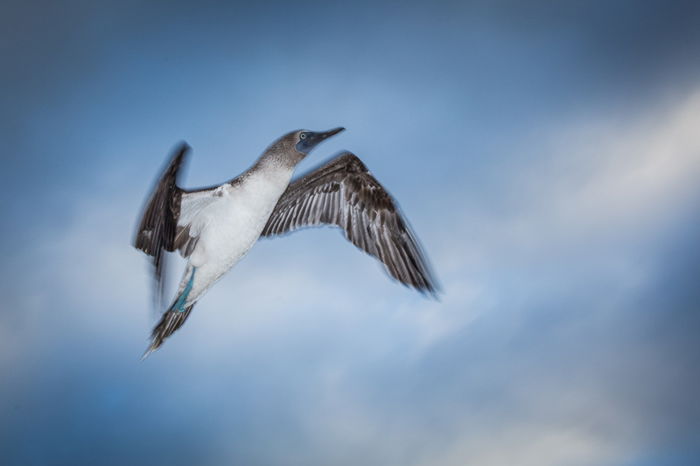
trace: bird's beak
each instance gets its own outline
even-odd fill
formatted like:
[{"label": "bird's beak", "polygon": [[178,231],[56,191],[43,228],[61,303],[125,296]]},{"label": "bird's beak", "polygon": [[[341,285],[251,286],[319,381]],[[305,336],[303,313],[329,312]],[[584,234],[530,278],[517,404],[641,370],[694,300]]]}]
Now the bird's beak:
[{"label": "bird's beak", "polygon": [[335,135],[345,130],[345,128],[343,127],[338,127],[322,133],[317,133],[320,135],[321,139],[322,140]]},{"label": "bird's beak", "polygon": [[305,140],[301,141],[297,144],[297,150],[303,153],[307,154],[317,145],[326,139],[341,132],[346,128],[340,127],[323,132],[307,132],[308,135]]},{"label": "bird's beak", "polygon": [[311,134],[309,144],[312,145],[316,145],[324,140],[341,132],[346,129],[342,127],[338,127],[325,132],[315,132]]}]

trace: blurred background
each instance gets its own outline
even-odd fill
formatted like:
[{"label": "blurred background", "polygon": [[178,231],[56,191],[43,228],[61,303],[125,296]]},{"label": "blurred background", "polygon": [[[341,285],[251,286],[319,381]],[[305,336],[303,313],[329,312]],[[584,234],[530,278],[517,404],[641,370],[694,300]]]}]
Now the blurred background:
[{"label": "blurred background", "polygon": [[[274,2],[78,1],[9,1],[0,6],[0,137],[2,142],[0,276],[0,461],[3,465],[150,464],[189,465],[687,465],[700,464],[700,285],[700,3],[666,1]],[[202,299],[186,325],[144,363],[139,360],[158,315],[151,309],[149,260],[129,245],[142,204],[171,149],[183,139],[194,147],[185,186],[194,187],[223,182],[247,168],[272,140],[295,128],[323,130],[341,125],[348,131],[322,145],[299,167],[303,172],[343,149],[353,150],[397,198],[429,254],[444,292],[437,303],[390,281],[374,260],[360,253],[332,229],[311,230],[260,243]]]}]

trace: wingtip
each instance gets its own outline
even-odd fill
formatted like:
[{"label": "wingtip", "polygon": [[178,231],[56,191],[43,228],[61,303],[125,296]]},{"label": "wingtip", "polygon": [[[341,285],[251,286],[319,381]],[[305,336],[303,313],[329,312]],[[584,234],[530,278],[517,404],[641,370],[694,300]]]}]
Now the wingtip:
[{"label": "wingtip", "polygon": [[177,147],[176,152],[179,153],[185,152],[190,150],[192,148],[191,147],[187,142],[183,140],[178,143],[176,147]]},{"label": "wingtip", "polygon": [[427,297],[437,302],[441,302],[442,300],[442,292],[439,290],[432,290],[426,294]]},{"label": "wingtip", "polygon": [[441,300],[442,290],[438,286],[434,285],[429,286],[424,288],[417,289],[421,294],[428,299],[435,300],[433,301],[440,302]]}]

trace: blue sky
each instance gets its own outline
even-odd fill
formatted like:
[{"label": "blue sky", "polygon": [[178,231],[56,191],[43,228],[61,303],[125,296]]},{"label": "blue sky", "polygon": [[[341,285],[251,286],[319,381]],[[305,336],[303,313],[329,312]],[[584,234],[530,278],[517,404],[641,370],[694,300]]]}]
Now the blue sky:
[{"label": "blue sky", "polygon": [[[12,465],[78,464],[413,465],[691,465],[700,462],[699,435],[700,227],[700,132],[700,9],[695,2],[501,2],[414,3],[396,2],[227,4],[211,2],[5,2],[0,9],[0,133],[3,143],[0,291],[0,463]],[[326,228],[261,243],[201,301],[185,327],[144,363],[139,360],[156,317],[150,306],[148,261],[129,245],[142,202],[170,149],[184,139],[194,148],[186,186],[208,185],[230,178],[249,166],[271,140],[294,128],[325,129],[341,125],[348,130],[317,149],[299,169],[305,171],[343,148],[355,152],[399,201],[426,248],[444,290],[436,303],[389,281],[378,265]]]}]

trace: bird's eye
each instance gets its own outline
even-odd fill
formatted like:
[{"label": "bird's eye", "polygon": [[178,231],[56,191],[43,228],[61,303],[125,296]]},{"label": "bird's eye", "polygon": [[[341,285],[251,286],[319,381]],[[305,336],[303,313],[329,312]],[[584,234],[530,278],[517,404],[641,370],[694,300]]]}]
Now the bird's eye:
[{"label": "bird's eye", "polygon": [[301,133],[300,135],[300,139],[302,140],[306,139],[307,135],[306,137],[306,133]]}]

